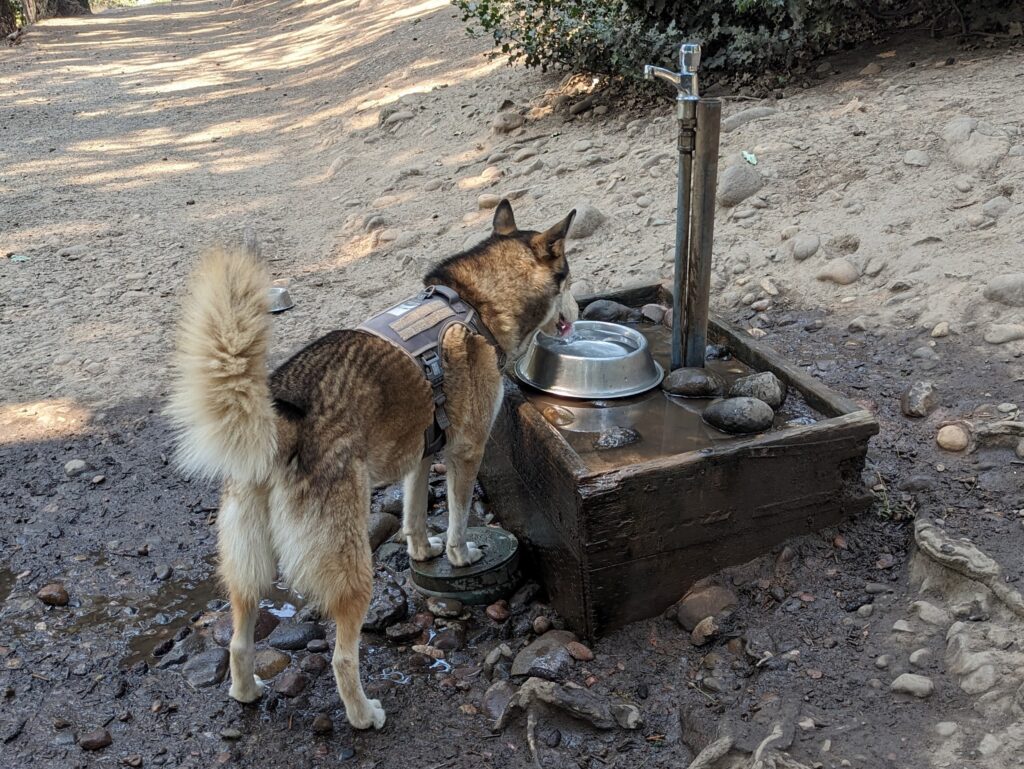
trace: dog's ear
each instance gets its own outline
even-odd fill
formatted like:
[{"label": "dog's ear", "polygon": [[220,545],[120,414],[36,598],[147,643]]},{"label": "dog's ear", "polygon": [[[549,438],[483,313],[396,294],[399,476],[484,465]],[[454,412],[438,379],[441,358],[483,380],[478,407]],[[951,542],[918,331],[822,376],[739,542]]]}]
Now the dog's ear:
[{"label": "dog's ear", "polygon": [[496,209],[492,225],[494,233],[498,235],[511,235],[517,232],[517,228],[512,207],[510,203],[507,199],[503,199],[499,204]]},{"label": "dog's ear", "polygon": [[564,255],[564,243],[576,213],[575,208],[562,220],[541,234],[540,238],[544,246],[545,250],[551,257],[556,258]]}]

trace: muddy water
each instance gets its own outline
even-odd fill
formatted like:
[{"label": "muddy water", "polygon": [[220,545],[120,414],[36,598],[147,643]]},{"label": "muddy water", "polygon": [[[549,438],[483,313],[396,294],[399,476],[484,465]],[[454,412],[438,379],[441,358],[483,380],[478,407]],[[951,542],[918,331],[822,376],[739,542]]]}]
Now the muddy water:
[{"label": "muddy water", "polygon": [[[555,426],[590,469],[600,471],[666,456],[708,448],[738,440],[703,423],[702,412],[715,399],[674,397],[657,388],[632,398],[585,401],[563,398],[524,388],[525,397],[541,412],[549,406],[557,406],[571,413],[572,422]],[[776,414],[774,429],[783,429],[793,420],[804,423],[820,418],[795,391],[790,390],[785,402]],[[667,372],[670,368],[670,329],[660,325],[641,324],[635,326],[647,339],[653,355]],[[595,449],[594,442],[598,435],[614,427],[628,428],[639,432],[641,439],[629,445],[612,449]],[[738,378],[754,372],[737,359],[707,361],[706,366],[729,385]]]}]

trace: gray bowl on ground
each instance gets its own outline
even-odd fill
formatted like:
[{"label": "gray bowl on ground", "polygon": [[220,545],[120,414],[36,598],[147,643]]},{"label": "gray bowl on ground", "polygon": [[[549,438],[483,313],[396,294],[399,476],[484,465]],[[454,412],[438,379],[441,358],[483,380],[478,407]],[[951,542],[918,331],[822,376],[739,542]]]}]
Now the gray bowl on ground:
[{"label": "gray bowl on ground", "polygon": [[652,357],[645,337],[635,329],[614,323],[582,320],[575,323],[572,331],[567,337],[552,337],[538,332],[525,354],[516,363],[514,369],[521,381],[539,390],[565,397],[584,399],[618,398],[636,395],[656,387],[662,380],[663,370]]}]

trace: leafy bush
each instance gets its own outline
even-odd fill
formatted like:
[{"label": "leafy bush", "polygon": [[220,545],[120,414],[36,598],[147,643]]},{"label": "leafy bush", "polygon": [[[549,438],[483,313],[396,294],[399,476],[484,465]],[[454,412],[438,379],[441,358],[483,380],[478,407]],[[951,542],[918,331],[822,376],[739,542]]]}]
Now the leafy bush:
[{"label": "leafy bush", "polygon": [[642,77],[643,64],[658,63],[675,68],[675,55],[682,40],[699,40],[705,47],[701,71],[733,74],[762,73],[770,69],[783,76],[802,61],[869,39],[897,27],[927,24],[935,31],[950,28],[965,32],[968,28],[992,31],[1018,28],[1024,14],[1017,0],[817,0],[454,0],[466,20],[493,36],[500,50],[525,66],[558,67],[572,71],[636,78]]}]

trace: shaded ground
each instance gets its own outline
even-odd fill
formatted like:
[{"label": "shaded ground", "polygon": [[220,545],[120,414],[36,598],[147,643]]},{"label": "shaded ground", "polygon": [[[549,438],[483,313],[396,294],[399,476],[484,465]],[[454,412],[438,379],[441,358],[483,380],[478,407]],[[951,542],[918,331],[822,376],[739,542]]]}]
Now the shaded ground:
[{"label": "shaded ground", "polygon": [[[609,215],[598,237],[574,244],[573,273],[591,288],[610,288],[664,276],[671,220],[670,126],[665,120],[611,111],[566,121],[551,80],[489,64],[443,3],[255,3],[236,9],[201,0],[41,24],[17,48],[0,50],[0,87],[13,95],[0,115],[0,351],[8,371],[0,404],[3,522],[0,532],[0,766],[163,765],[320,766],[346,761],[365,767],[531,766],[522,715],[496,736],[481,710],[490,679],[479,666],[497,642],[524,643],[523,619],[547,612],[535,602],[502,627],[475,611],[464,648],[448,654],[453,671],[414,669],[422,660],[367,634],[362,669],[390,714],[382,734],[355,734],[347,725],[328,673],[316,676],[297,698],[272,693],[257,707],[239,707],[221,685],[193,690],[175,666],[162,671],[139,633],[201,631],[224,608],[210,575],[217,491],[182,479],[167,463],[169,436],[159,414],[171,328],[184,276],[203,242],[256,224],[279,277],[290,280],[298,307],[275,320],[277,357],[319,332],[354,321],[412,290],[427,261],[455,250],[488,220],[475,201],[480,192],[526,190],[517,202],[523,222],[555,220],[581,196]],[[883,430],[872,446],[867,480],[880,498],[874,515],[792,543],[755,564],[720,575],[741,601],[722,639],[697,649],[673,619],[638,623],[595,644],[595,661],[575,664],[569,676],[604,697],[637,703],[645,720],[640,730],[600,732],[548,716],[538,727],[544,766],[683,766],[714,725],[763,724],[781,713],[793,728],[791,753],[809,765],[875,767],[1014,766],[1012,743],[984,755],[981,741],[1013,715],[990,715],[946,668],[942,633],[920,628],[911,640],[890,631],[910,615],[908,518],[922,513],[980,544],[1021,585],[1022,466],[1006,446],[967,456],[939,452],[932,437],[939,422],[1024,396],[1021,342],[984,346],[980,337],[990,321],[1016,322],[1018,309],[980,300],[981,287],[1002,270],[1018,269],[1020,204],[978,229],[944,207],[950,195],[963,194],[975,208],[1020,181],[1021,159],[1008,154],[993,171],[972,176],[972,192],[954,193],[938,130],[948,108],[965,111],[1019,131],[1020,105],[1006,97],[1022,70],[1019,52],[954,52],[964,66],[935,68],[950,55],[947,44],[906,44],[882,79],[854,75],[863,62],[849,63],[822,86],[780,101],[778,114],[726,135],[725,151],[756,150],[769,181],[762,203],[721,211],[715,305],[738,324],[764,329],[769,344],[877,413]],[[920,702],[887,689],[921,646],[934,649],[922,671],[935,682],[935,694]],[[867,263],[881,253],[887,267],[844,288],[814,278],[824,263],[842,255]],[[941,405],[926,421],[900,415],[899,392],[919,376],[937,383]],[[821,252],[809,262],[794,262],[779,232],[790,226],[821,234]],[[506,96],[531,118],[519,135],[495,137],[487,126]],[[769,277],[782,289],[763,313],[745,309],[744,299]],[[46,608],[34,594],[55,579],[70,592],[70,607]],[[102,726],[114,742],[95,754],[81,750],[75,736]],[[934,155],[923,176],[900,162],[905,150],[921,145]],[[759,666],[730,639],[772,649],[776,662]],[[937,306],[954,328],[951,337],[930,338]],[[334,732],[318,737],[311,727],[320,712],[330,716]],[[958,722],[954,744],[933,731],[937,722]],[[85,460],[87,472],[68,478],[65,463]],[[867,583],[888,584],[893,593],[868,594]],[[910,355],[934,341],[935,357]],[[397,109],[411,116],[379,128]],[[297,651],[293,668],[314,655]]]}]

